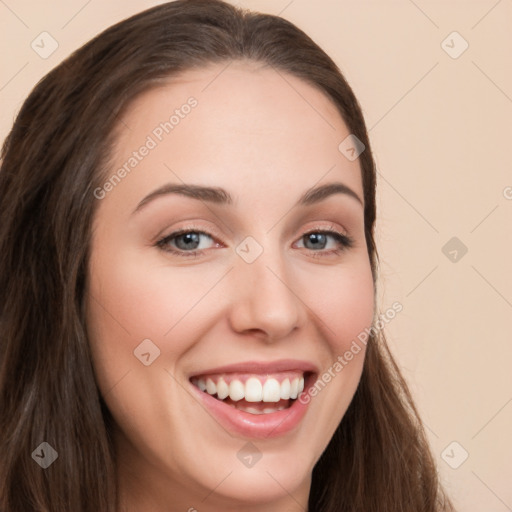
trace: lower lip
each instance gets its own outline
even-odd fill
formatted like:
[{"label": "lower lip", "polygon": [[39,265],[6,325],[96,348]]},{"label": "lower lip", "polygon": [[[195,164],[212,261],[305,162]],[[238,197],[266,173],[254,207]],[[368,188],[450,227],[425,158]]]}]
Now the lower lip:
[{"label": "lower lip", "polygon": [[[253,414],[242,411],[215,398],[191,384],[192,387],[200,397],[205,406],[225,429],[247,438],[264,439],[269,439],[278,437],[287,434],[296,428],[303,418],[307,410],[309,403],[302,403],[300,400],[296,399],[289,408],[271,413],[257,414]],[[307,383],[312,382],[311,376],[307,379]],[[305,386],[303,393],[307,392],[308,387]]]}]

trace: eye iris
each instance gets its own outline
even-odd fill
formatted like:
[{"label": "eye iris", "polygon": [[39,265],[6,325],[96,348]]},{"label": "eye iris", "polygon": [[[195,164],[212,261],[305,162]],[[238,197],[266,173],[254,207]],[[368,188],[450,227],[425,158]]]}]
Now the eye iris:
[{"label": "eye iris", "polygon": [[[204,233],[192,231],[180,233],[168,238],[169,243],[172,240],[177,248],[184,251],[197,249],[200,244],[200,237]],[[334,236],[323,232],[312,232],[303,236],[305,247],[309,249],[324,249],[327,242],[328,236]]]},{"label": "eye iris", "polygon": [[[176,246],[180,249],[196,249],[199,244],[200,240],[200,234],[192,232],[190,233],[185,233],[176,237]],[[185,244],[179,244],[180,240],[185,240]],[[189,245],[191,242],[193,246]]]},{"label": "eye iris", "polygon": [[311,248],[317,248],[320,246],[324,247],[326,242],[326,235],[322,233],[311,233],[305,236],[306,243],[306,246],[308,241],[312,241],[313,243],[313,247]]}]

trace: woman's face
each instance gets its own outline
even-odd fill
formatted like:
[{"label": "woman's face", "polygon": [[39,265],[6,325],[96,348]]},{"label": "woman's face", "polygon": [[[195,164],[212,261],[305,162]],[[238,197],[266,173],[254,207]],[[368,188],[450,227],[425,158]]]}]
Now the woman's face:
[{"label": "woman's face", "polygon": [[[93,231],[87,300],[87,320],[95,370],[102,395],[115,420],[120,483],[127,510],[181,510],[268,510],[294,510],[306,506],[312,469],[326,447],[354,395],[363,368],[364,346],[352,343],[372,323],[374,288],[364,232],[363,192],[359,160],[348,160],[337,147],[350,133],[334,106],[321,92],[297,78],[254,63],[238,62],[189,71],[163,86],[141,95],[120,118],[119,134],[107,177],[95,194],[98,199]],[[293,401],[305,378],[305,392],[319,380],[315,391]],[[327,183],[340,185],[318,193]]]}]

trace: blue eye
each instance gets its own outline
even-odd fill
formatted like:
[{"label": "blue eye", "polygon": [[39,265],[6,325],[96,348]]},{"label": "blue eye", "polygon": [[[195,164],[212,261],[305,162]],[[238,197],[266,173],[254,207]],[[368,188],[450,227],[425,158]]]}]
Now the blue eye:
[{"label": "blue eye", "polygon": [[[305,244],[311,242],[312,246],[305,248],[315,250],[319,249],[321,250],[325,250],[328,243],[329,239],[334,239],[335,243],[334,249],[341,247],[345,249],[353,246],[353,242],[351,238],[335,231],[313,231],[303,235],[301,240],[303,240]],[[332,247],[331,249],[327,252],[332,252]]]},{"label": "blue eye", "polygon": [[[192,256],[196,256],[195,250],[204,250],[204,247],[200,247],[201,237],[206,237],[213,240],[212,236],[202,231],[192,230],[188,229],[175,232],[165,237],[157,242],[157,246],[166,251],[175,254],[186,257]],[[178,250],[174,249],[173,246],[177,248]]]},{"label": "blue eye", "polygon": [[[201,247],[201,243],[202,239],[207,239],[214,240],[211,235],[203,231],[191,229],[184,229],[173,233],[159,240],[156,244],[159,248],[169,253],[184,257],[195,257],[209,247]],[[316,230],[304,234],[299,240],[310,247],[304,247],[316,257],[338,254],[354,245],[354,240],[350,237],[333,230]],[[329,240],[333,241],[333,247],[327,248]]]}]

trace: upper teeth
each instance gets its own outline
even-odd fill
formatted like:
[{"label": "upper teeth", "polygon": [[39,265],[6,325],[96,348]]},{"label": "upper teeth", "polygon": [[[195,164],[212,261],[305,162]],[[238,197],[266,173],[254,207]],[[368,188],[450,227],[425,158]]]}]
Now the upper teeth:
[{"label": "upper teeth", "polygon": [[241,380],[235,379],[228,384],[222,377],[218,378],[216,382],[211,378],[200,378],[194,381],[198,388],[212,395],[217,394],[217,397],[222,400],[228,397],[235,402],[244,399],[248,402],[278,402],[282,399],[296,399],[299,393],[303,392],[304,386],[304,376],[292,378],[286,378],[280,383],[276,378],[269,378],[263,379],[263,384],[259,378],[253,377],[248,378],[244,385]]}]

